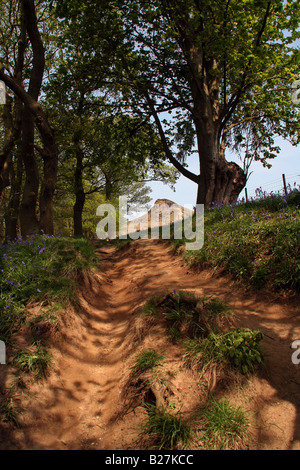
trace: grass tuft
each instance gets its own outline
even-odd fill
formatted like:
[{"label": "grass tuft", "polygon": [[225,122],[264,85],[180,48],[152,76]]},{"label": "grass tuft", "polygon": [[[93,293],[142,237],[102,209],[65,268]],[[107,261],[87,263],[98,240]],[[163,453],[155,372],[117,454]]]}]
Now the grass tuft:
[{"label": "grass tuft", "polygon": [[164,356],[156,351],[157,350],[150,349],[149,350],[145,350],[138,354],[138,355],[134,364],[131,368],[133,374],[140,373],[141,373],[152,370],[162,364],[164,359]]},{"label": "grass tuft", "polygon": [[22,351],[17,354],[13,360],[13,364],[21,371],[28,373],[33,373],[37,379],[45,378],[46,377],[50,367],[51,367],[52,357],[49,352],[38,344],[34,351]]},{"label": "grass tuft", "polygon": [[17,395],[16,394],[15,387],[12,386],[11,388],[3,392],[4,396],[1,398],[0,405],[0,421],[6,422],[10,422],[17,426],[20,424],[20,416],[21,410],[16,404]]},{"label": "grass tuft", "polygon": [[225,399],[218,401],[213,398],[199,410],[200,422],[202,424],[203,444],[206,449],[217,450],[225,450],[243,448],[249,437],[249,420],[247,415],[241,407],[234,407],[229,401]]},{"label": "grass tuft", "polygon": [[174,414],[166,410],[158,410],[153,406],[145,403],[144,408],[147,412],[147,417],[145,421],[142,425],[142,431],[149,436],[153,441],[153,448],[158,450],[167,449],[174,449],[179,444],[186,448],[190,440],[192,433],[190,426],[189,426],[183,422],[180,413]]}]

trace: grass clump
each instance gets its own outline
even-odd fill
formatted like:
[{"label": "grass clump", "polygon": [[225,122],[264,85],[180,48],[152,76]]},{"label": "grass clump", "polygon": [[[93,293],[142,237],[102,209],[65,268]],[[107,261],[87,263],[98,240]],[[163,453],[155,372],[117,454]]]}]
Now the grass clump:
[{"label": "grass clump", "polygon": [[243,447],[246,443],[249,436],[249,420],[247,415],[242,408],[231,405],[229,401],[224,399],[219,401],[212,399],[200,409],[199,414],[202,427],[203,436],[202,438],[205,449],[222,450],[237,449]]},{"label": "grass clump", "polygon": [[163,449],[170,450],[175,448],[179,445],[186,447],[190,440],[192,434],[191,427],[183,422],[180,413],[174,414],[164,409],[157,409],[153,406],[145,403],[144,408],[147,412],[147,417],[142,426],[142,431],[152,439],[154,449],[162,450]]},{"label": "grass clump", "polygon": [[21,371],[28,373],[33,373],[37,379],[45,378],[51,366],[52,357],[48,351],[43,347],[37,344],[36,350],[32,351],[27,351],[27,350],[19,352],[15,357],[13,362],[16,367]]},{"label": "grass clump", "polygon": [[231,311],[228,305],[220,299],[212,297],[197,297],[191,293],[174,290],[161,296],[152,297],[146,304],[143,309],[142,314],[148,317],[156,318],[160,315],[166,320],[168,329],[170,334],[169,339],[174,342],[177,342],[185,338],[205,337],[212,332],[217,332],[227,324],[231,316]]},{"label": "grass clump", "polygon": [[259,330],[243,329],[238,329],[224,333],[211,334],[207,337],[188,340],[185,344],[186,351],[185,354],[185,361],[190,367],[195,366],[205,371],[210,365],[215,364],[226,366],[231,366],[237,369],[243,374],[254,372],[256,366],[263,362],[263,357],[260,346],[260,343],[263,338],[263,334]]},{"label": "grass clump", "polygon": [[147,317],[153,317],[157,316],[158,313],[157,300],[155,297],[151,297],[148,301],[144,306],[142,312],[143,315]]},{"label": "grass clump", "polygon": [[205,337],[212,332],[216,332],[223,328],[231,313],[229,307],[224,302],[217,298],[209,297],[203,297],[199,298],[189,293],[175,291],[165,296],[161,302],[160,309],[163,316],[167,321],[170,333],[171,340],[175,342],[187,337],[190,338]]},{"label": "grass clump", "polygon": [[11,422],[18,427],[19,423],[19,418],[21,411],[16,404],[16,393],[14,387],[11,387],[10,389],[3,392],[4,396],[1,398],[0,405],[0,421],[7,422]]},{"label": "grass clump", "polygon": [[164,356],[156,351],[157,350],[150,349],[149,350],[145,350],[138,354],[138,355],[134,364],[131,368],[133,374],[147,372],[145,371],[150,371],[156,368],[160,365],[161,365],[164,359]]},{"label": "grass clump", "polygon": [[223,314],[227,314],[229,313],[229,309],[228,305],[224,303],[224,302],[217,298],[209,298],[203,297],[202,300],[203,303],[209,316],[215,316]]}]

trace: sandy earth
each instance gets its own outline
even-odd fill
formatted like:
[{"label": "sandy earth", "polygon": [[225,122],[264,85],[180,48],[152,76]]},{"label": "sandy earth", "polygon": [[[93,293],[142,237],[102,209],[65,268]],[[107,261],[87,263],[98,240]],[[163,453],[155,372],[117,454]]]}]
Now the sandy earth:
[{"label": "sandy earth", "polygon": [[[206,271],[194,272],[186,267],[180,257],[174,255],[170,246],[163,242],[151,240],[137,240],[116,253],[110,246],[97,249],[102,266],[92,275],[83,277],[80,288],[78,305],[64,313],[60,333],[51,338],[51,350],[54,360],[50,375],[45,381],[29,384],[29,394],[23,394],[20,400],[23,410],[21,426],[17,428],[8,424],[0,424],[0,449],[138,449],[144,446],[140,438],[140,425],[146,413],[140,406],[126,407],[126,392],[130,371],[136,352],[142,348],[149,347],[164,350],[167,358],[167,367],[164,372],[172,384],[171,400],[179,406],[184,416],[197,407],[201,398],[201,385],[196,375],[180,367],[180,347],[172,345],[168,340],[161,324],[151,325],[143,324],[139,313],[144,303],[152,296],[175,289],[188,291],[199,295],[214,295],[227,302],[235,311],[234,321],[237,326],[259,329],[264,333],[262,348],[265,354],[265,368],[244,383],[224,392],[229,398],[249,411],[252,421],[252,441],[247,448],[254,449],[300,449],[300,365],[294,365],[291,360],[292,350],[289,345],[296,339],[300,339],[299,302],[285,301],[273,294],[262,293],[255,295],[238,287],[228,278],[223,276],[217,277]],[[7,386],[11,378],[1,365],[2,385]]]}]

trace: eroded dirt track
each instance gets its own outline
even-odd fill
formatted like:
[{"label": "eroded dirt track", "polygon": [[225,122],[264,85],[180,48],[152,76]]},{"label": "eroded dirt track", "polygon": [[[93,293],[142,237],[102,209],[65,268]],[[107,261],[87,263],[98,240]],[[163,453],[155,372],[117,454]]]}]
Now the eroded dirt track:
[{"label": "eroded dirt track", "polygon": [[189,291],[199,295],[213,295],[222,299],[234,308],[236,326],[255,328],[260,328],[265,335],[262,346],[266,354],[266,366],[260,373],[251,379],[245,390],[239,392],[240,399],[255,416],[255,442],[252,448],[267,449],[300,449],[300,367],[292,364],[290,346],[293,340],[300,339],[299,308],[278,301],[270,296],[265,298],[260,294],[255,295],[243,292],[226,277],[215,278],[208,272],[196,273],[188,270],[180,258],[174,255],[169,245],[162,242],[149,240],[137,240],[122,250],[116,252],[110,247],[98,249],[101,267],[94,275],[83,278],[79,293],[79,303],[75,310],[65,313],[62,335],[54,341],[51,352],[55,360],[49,379],[30,385],[30,396],[21,398],[24,410],[21,427],[17,428],[6,426],[2,429],[0,449],[122,449],[133,448],[137,434],[138,410],[125,419],[118,417],[118,411],[122,409],[122,385],[128,373],[127,362],[135,351],[137,338],[132,328],[132,321],[141,307],[151,296],[175,289]]}]

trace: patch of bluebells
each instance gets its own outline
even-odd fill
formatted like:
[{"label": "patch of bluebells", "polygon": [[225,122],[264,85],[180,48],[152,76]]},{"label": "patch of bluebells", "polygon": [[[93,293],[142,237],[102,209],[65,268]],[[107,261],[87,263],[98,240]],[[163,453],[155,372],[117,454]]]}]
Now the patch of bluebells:
[{"label": "patch of bluebells", "polygon": [[[249,204],[254,206],[258,205],[262,205],[270,203],[271,207],[273,202],[277,211],[280,204],[283,208],[288,206],[295,196],[298,197],[300,196],[300,184],[297,190],[296,185],[293,189],[290,184],[287,187],[287,194],[283,196],[281,191],[276,192],[272,191],[268,193],[260,188],[256,188],[255,192],[256,196],[249,199],[247,203],[244,197],[232,203],[225,204],[212,201],[208,207],[208,211],[212,211],[221,210],[225,208],[230,208],[232,209],[238,207],[243,206],[247,207]],[[300,209],[298,205],[296,205],[296,209]],[[231,216],[233,213],[231,210]]]},{"label": "patch of bluebells", "polygon": [[7,339],[7,335],[15,323],[21,321],[26,311],[25,306],[29,299],[33,297],[40,298],[43,294],[43,288],[39,284],[42,280],[41,272],[45,272],[50,249],[55,237],[43,235],[35,235],[31,237],[24,239],[20,236],[13,240],[0,245],[0,338]]},{"label": "patch of bluebells", "polygon": [[[64,239],[63,237],[40,235],[36,235],[26,239],[19,237],[11,242],[0,245],[0,340],[5,335],[10,336],[7,332],[13,330],[27,315],[26,307],[29,301],[41,299],[47,297],[52,304],[60,300],[73,297],[75,284],[71,274],[84,267],[89,263],[90,267],[96,260],[94,250],[87,240]],[[85,256],[77,256],[78,251]]]},{"label": "patch of bluebells", "polygon": [[[38,280],[40,270],[45,271],[44,260],[39,260],[39,257],[43,257],[47,255],[47,250],[55,239],[53,236],[41,235],[36,235],[29,238],[23,239],[22,236],[17,237],[16,239],[5,244],[0,245],[0,272],[2,275],[2,283],[0,279],[1,290],[13,292],[15,297],[17,297],[16,293],[30,283]],[[37,288],[36,293],[42,293],[41,289]]]}]

